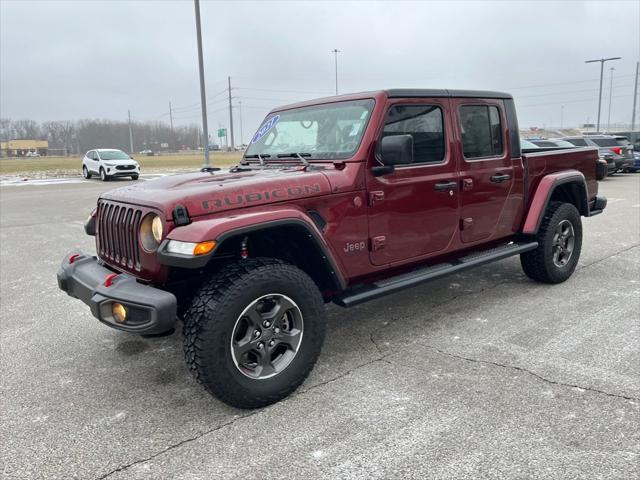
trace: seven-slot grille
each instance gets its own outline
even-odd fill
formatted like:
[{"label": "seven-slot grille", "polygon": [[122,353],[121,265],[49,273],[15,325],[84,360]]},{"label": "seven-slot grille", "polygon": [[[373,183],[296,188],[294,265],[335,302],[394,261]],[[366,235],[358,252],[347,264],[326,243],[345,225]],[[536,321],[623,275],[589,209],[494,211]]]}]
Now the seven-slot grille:
[{"label": "seven-slot grille", "polygon": [[131,206],[108,202],[100,200],[97,211],[97,225],[98,247],[100,257],[130,269],[140,270],[140,258],[138,234],[142,217],[142,210]]}]

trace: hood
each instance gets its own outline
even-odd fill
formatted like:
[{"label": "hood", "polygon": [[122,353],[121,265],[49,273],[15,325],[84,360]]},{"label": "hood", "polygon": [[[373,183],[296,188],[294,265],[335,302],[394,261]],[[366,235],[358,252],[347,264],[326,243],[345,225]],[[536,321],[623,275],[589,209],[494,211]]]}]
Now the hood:
[{"label": "hood", "polygon": [[117,159],[115,160],[101,160],[104,164],[123,165],[135,164],[137,161],[133,159]]},{"label": "hood", "polygon": [[218,212],[329,194],[331,187],[325,175],[319,170],[306,171],[303,167],[277,169],[255,169],[233,172],[201,172],[168,176],[153,180],[139,183],[107,192],[100,198],[155,208],[163,212],[166,219],[172,219],[172,212],[176,205],[185,206],[191,218]]}]

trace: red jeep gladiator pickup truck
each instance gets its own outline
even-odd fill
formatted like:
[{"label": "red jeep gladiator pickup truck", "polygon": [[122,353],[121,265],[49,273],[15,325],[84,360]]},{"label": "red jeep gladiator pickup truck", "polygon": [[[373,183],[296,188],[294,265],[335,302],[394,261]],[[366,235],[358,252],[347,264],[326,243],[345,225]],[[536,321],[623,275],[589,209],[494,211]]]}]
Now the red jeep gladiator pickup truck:
[{"label": "red jeep gladiator pickup truck", "polygon": [[108,326],[128,332],[149,335],[171,332],[179,319],[183,324],[183,343],[187,366],[208,391],[230,405],[249,409],[273,403],[293,392],[307,377],[320,353],[326,326],[325,301],[348,307],[473,267],[519,254],[524,272],[537,282],[558,283],[567,280],[576,268],[582,245],[581,219],[603,212],[607,199],[597,195],[596,167],[599,151],[588,148],[541,152],[521,151],[514,101],[509,94],[479,91],[399,89],[331,97],[273,109],[253,138],[240,163],[228,171],[212,168],[124,187],[102,194],[84,229],[96,238],[97,257],[75,250],[65,257],[57,274],[60,289],[88,304],[93,315]]}]

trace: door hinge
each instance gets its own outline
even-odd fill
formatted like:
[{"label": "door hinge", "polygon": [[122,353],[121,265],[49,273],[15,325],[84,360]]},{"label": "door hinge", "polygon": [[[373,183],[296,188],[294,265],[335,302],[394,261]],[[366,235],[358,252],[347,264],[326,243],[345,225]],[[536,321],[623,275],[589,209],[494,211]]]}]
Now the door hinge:
[{"label": "door hinge", "polygon": [[372,238],[371,239],[371,247],[372,251],[378,251],[384,249],[384,248],[386,244],[386,236],[377,236]]},{"label": "door hinge", "polygon": [[385,196],[384,191],[371,191],[369,195],[369,206],[374,206],[375,204],[383,201]]}]

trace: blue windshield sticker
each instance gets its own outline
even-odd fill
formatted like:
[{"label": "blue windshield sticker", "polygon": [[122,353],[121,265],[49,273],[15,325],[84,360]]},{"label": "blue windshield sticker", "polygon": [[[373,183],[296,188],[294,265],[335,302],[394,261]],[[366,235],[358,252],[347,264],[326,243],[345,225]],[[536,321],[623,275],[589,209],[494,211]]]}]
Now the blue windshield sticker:
[{"label": "blue windshield sticker", "polygon": [[280,115],[276,115],[263,124],[261,128],[257,132],[250,143],[254,144],[257,142],[269,132],[278,122],[280,118]]}]

